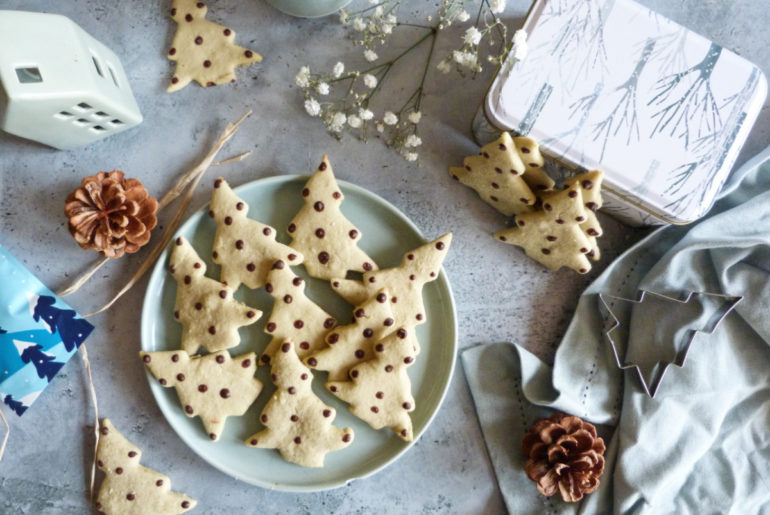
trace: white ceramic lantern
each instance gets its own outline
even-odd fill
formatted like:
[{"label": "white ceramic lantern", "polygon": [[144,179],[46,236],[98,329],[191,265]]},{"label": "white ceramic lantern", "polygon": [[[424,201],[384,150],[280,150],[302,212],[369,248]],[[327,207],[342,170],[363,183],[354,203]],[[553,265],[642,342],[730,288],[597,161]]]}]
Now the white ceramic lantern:
[{"label": "white ceramic lantern", "polygon": [[119,59],[113,52],[69,19],[60,15],[16,11],[0,10],[0,127],[7,132],[61,149],[68,149],[87,144],[128,129],[141,123],[142,117]]}]

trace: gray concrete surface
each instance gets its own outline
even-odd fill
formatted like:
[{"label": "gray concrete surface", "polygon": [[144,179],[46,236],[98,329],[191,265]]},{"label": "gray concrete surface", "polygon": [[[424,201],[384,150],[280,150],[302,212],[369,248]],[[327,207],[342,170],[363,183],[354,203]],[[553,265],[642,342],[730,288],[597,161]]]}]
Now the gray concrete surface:
[{"label": "gray concrete surface", "polygon": [[[511,247],[496,243],[488,234],[501,226],[502,217],[448,178],[447,168],[475,150],[468,127],[491,77],[489,70],[472,80],[431,73],[424,105],[422,167],[409,165],[375,139],[366,144],[347,137],[340,143],[328,136],[320,123],[305,116],[293,77],[302,64],[328,69],[338,60],[363,63],[334,16],[316,20],[291,19],[258,0],[222,0],[210,2],[210,17],[235,29],[241,42],[261,52],[266,58],[261,66],[238,70],[237,84],[205,90],[194,84],[172,95],[164,91],[173,66],[164,58],[175,28],[166,13],[171,1],[140,2],[4,0],[0,8],[54,12],[67,15],[121,56],[145,119],[137,129],[74,151],[56,151],[0,132],[0,241],[54,290],[85,269],[94,257],[78,248],[69,235],[63,213],[64,198],[86,174],[118,168],[143,181],[151,192],[159,194],[203,155],[226,122],[237,118],[249,108],[255,112],[221,155],[254,150],[252,158],[219,171],[234,185],[277,174],[309,173],[324,152],[330,155],[338,177],[372,190],[402,210],[429,237],[453,230],[455,239],[445,266],[456,298],[460,348],[486,342],[515,341],[550,360],[583,288],[614,259],[647,231],[629,228],[605,217],[606,236],[600,241],[604,259],[585,277],[566,271],[550,273]],[[87,340],[102,413],[145,451],[145,463],[173,477],[173,487],[200,500],[194,513],[499,513],[505,510],[488,460],[462,370],[458,365],[443,407],[423,437],[406,455],[378,474],[340,489],[311,494],[279,493],[239,483],[208,465],[187,448],[166,422],[152,398],[141,363],[135,357],[140,345],[139,320],[146,278],[109,311],[93,319],[98,330]],[[91,415],[83,364],[73,358],[24,417],[9,416],[12,432],[6,455],[0,463],[0,513],[63,514],[90,512],[86,485],[92,457]],[[766,34],[770,21],[766,0],[641,0],[650,7],[736,51],[770,72],[770,50]],[[68,301],[82,313],[97,307],[121,287],[139,263],[136,257],[111,263]],[[739,164],[770,142],[770,112],[766,104],[739,160]],[[505,18],[513,28],[518,25],[529,7],[529,0],[509,0]],[[457,46],[461,33],[453,28],[438,40],[439,54]],[[424,17],[437,3],[414,0],[403,11]],[[191,214],[207,201],[211,188],[201,186],[189,208]],[[396,35],[394,48],[407,41]]]}]

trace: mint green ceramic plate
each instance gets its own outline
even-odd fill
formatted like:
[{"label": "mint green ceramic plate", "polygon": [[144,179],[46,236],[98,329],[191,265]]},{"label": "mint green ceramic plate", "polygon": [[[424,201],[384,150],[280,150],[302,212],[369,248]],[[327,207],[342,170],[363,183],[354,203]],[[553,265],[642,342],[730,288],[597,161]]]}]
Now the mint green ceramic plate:
[{"label": "mint green ceramic plate", "polygon": [[[263,428],[258,420],[260,412],[273,392],[268,366],[260,366],[256,376],[266,385],[260,396],[243,417],[228,417],[225,430],[219,441],[211,443],[198,418],[188,418],[181,409],[175,390],[161,387],[148,372],[151,391],[168,422],[187,445],[211,465],[236,478],[265,488],[292,491],[316,491],[338,487],[381,470],[406,452],[413,443],[404,442],[388,429],[376,431],[350,414],[345,404],[323,388],[326,372],[315,373],[314,389],[324,402],[337,408],[336,426],[354,428],[355,441],[345,449],[327,454],[324,468],[317,469],[305,468],[285,462],[275,450],[248,448],[242,441]],[[427,322],[417,328],[421,349],[416,361],[408,370],[416,403],[412,416],[416,441],[427,428],[440,406],[453,372],[456,354],[456,326],[454,302],[446,275],[443,270],[436,281],[426,284],[423,291]],[[405,252],[427,241],[406,217],[383,199],[359,187],[340,181],[340,186],[345,196],[341,211],[362,231],[361,247],[383,268],[399,265]],[[143,349],[148,351],[177,349],[182,329],[172,316],[176,292],[175,280],[166,270],[169,257],[168,248],[160,257],[150,279],[143,307],[141,332]],[[302,205],[301,191],[308,177],[301,176],[281,176],[257,180],[234,189],[250,206],[249,217],[278,228],[278,240],[288,244],[285,228]],[[241,329],[242,344],[231,351],[233,355],[251,351],[261,353],[269,340],[263,329],[272,307],[272,298],[263,290],[251,291],[242,286],[235,297],[265,312],[259,322]],[[207,215],[207,205],[188,220],[178,232],[189,240],[208,265],[207,277],[219,277],[219,267],[211,262],[210,256],[216,224]],[[306,293],[344,325],[352,321],[351,307],[335,294],[326,282],[308,277],[302,265],[293,270],[308,280]]]}]

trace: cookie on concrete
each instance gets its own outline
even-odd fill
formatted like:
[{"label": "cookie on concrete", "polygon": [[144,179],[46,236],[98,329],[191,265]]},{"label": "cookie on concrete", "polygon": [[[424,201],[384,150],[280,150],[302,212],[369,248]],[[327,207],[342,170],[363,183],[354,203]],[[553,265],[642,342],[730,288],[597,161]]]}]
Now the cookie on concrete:
[{"label": "cookie on concrete", "polygon": [[123,436],[114,426],[108,418],[101,421],[99,431],[99,441],[96,454],[98,468],[106,475],[101,484],[96,501],[96,509],[106,514],[167,515],[181,514],[196,507],[197,501],[183,494],[171,490],[171,482],[168,477],[156,471],[140,465],[142,451]]}]

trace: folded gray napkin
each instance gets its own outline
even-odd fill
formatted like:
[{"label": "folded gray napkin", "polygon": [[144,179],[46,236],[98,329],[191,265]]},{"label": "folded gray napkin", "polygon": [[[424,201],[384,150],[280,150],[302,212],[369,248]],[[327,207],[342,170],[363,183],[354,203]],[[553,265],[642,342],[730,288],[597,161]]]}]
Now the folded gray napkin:
[{"label": "folded gray napkin", "polygon": [[[770,147],[735,172],[709,215],[694,225],[661,227],[623,254],[584,292],[551,367],[515,344],[490,344],[464,350],[462,361],[500,488],[510,513],[716,513],[723,514],[770,513]],[[602,332],[606,323],[599,310],[598,293],[634,299],[642,289],[674,295],[692,291],[740,296],[744,298],[710,335],[699,335],[694,339],[683,367],[669,367],[654,399],[645,394],[634,371],[621,371]],[[599,489],[578,503],[565,504],[558,495],[548,499],[540,495],[524,472],[525,460],[520,451],[521,439],[535,420],[560,410],[597,424],[607,443],[606,466]],[[638,345],[646,326],[637,322],[627,327],[629,345]],[[666,314],[683,325],[692,317],[675,306]],[[619,349],[622,360],[626,349]]]}]

